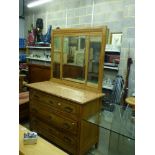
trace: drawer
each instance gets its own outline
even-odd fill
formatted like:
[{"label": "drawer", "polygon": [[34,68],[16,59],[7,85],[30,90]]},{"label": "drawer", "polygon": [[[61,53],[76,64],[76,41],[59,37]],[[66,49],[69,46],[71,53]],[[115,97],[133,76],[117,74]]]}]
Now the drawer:
[{"label": "drawer", "polygon": [[30,100],[35,100],[39,101],[44,102],[46,101],[49,95],[40,91],[34,90],[30,90]]},{"label": "drawer", "polygon": [[37,101],[39,103],[44,103],[44,106],[47,106],[49,108],[56,108],[57,110],[70,115],[74,115],[78,116],[80,109],[79,105],[67,100],[51,95],[44,93],[40,91],[34,90],[33,89],[30,93],[30,100],[33,101]]},{"label": "drawer", "polygon": [[59,132],[55,129],[50,127],[45,123],[44,123],[35,117],[33,117],[30,121],[30,125],[33,131],[35,131],[42,135],[44,135],[44,133],[48,133],[52,135],[54,136],[52,137],[57,137],[55,136],[59,137]]},{"label": "drawer", "polygon": [[67,135],[64,133],[60,132],[43,122],[34,117],[33,118],[31,121],[31,127],[34,131],[38,132],[38,133],[46,138],[50,141],[54,142],[55,143],[66,150],[74,154],[76,150],[77,146],[77,138],[74,136]]},{"label": "drawer", "polygon": [[78,123],[75,121],[71,120],[58,116],[58,115],[46,110],[46,111],[42,108],[39,106],[31,106],[30,111],[31,113],[31,117],[35,116],[44,121],[50,124],[51,124],[56,127],[60,130],[62,130],[70,132],[74,134],[77,134]]}]

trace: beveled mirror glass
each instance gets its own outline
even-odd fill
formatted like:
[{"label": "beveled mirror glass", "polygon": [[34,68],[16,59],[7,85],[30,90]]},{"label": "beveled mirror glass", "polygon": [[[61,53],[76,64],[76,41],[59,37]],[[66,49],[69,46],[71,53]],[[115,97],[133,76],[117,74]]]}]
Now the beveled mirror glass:
[{"label": "beveled mirror glass", "polygon": [[54,36],[54,46],[53,61],[53,77],[56,78],[60,78],[60,67],[61,53],[61,37],[56,36],[55,38]]},{"label": "beveled mirror glass", "polygon": [[83,82],[84,84],[85,76],[85,40],[86,42],[85,36],[65,36],[63,40],[63,57],[62,78],[66,80],[72,80],[74,79],[76,81]]},{"label": "beveled mirror glass", "polygon": [[90,36],[89,48],[88,55],[88,73],[87,84],[90,85],[95,84],[93,85],[97,87],[99,74],[99,59],[101,48],[102,37],[100,36]]}]

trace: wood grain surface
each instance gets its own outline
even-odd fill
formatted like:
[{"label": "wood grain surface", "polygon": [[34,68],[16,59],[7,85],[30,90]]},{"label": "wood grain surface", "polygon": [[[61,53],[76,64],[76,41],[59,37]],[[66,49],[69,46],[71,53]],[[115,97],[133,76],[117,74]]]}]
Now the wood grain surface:
[{"label": "wood grain surface", "polygon": [[37,142],[37,144],[31,145],[24,145],[23,142],[23,138],[24,132],[30,131],[21,125],[19,125],[19,153],[22,155],[67,155],[67,153],[66,153],[55,146],[51,144],[42,138],[40,137],[38,137]]},{"label": "wood grain surface", "polygon": [[56,83],[57,82],[47,81],[43,81],[45,82],[40,82],[28,84],[25,86],[29,86],[28,87],[36,89],[47,93],[53,95],[66,99],[76,102],[80,104],[83,104],[96,99],[101,97],[105,94],[94,92],[93,92],[76,88],[62,84]]}]

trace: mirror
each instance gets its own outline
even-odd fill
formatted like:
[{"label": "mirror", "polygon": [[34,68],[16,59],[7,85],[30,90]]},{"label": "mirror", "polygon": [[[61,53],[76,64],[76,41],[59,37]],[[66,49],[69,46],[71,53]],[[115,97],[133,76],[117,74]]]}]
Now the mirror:
[{"label": "mirror", "polygon": [[99,60],[101,48],[102,37],[100,36],[90,36],[89,50],[88,53],[88,71],[87,84],[90,85],[95,84],[93,85],[97,87],[99,74]]},{"label": "mirror", "polygon": [[107,31],[106,25],[105,27],[99,28],[84,28],[78,29],[74,28],[68,29],[69,28],[63,29],[56,29],[52,31],[52,48],[51,52],[52,58],[51,69],[52,73],[51,76],[51,80],[58,82],[75,87],[101,92],[102,90],[103,73],[104,53],[106,42],[106,29]]},{"label": "mirror", "polygon": [[66,80],[72,80],[84,83],[85,77],[85,59],[86,41],[86,37],[84,36],[65,36],[63,40],[63,59],[62,78]]},{"label": "mirror", "polygon": [[54,46],[53,61],[53,77],[56,78],[60,78],[60,65],[61,51],[61,37],[56,36],[55,38],[54,36]]}]

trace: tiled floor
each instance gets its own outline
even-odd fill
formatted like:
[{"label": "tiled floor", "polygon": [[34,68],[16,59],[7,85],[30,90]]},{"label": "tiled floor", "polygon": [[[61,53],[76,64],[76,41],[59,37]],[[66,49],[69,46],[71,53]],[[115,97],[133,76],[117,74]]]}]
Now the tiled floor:
[{"label": "tiled floor", "polygon": [[[99,144],[97,149],[96,150],[93,146],[90,150],[86,155],[135,155],[135,143],[134,141],[119,135],[115,133],[110,133],[109,131],[102,128],[100,128]],[[24,122],[22,125],[28,128],[29,128],[29,124],[28,122]],[[109,134],[110,136],[110,142],[109,139]],[[110,150],[109,152],[107,151]]]}]

